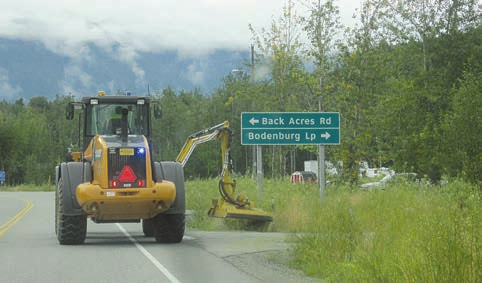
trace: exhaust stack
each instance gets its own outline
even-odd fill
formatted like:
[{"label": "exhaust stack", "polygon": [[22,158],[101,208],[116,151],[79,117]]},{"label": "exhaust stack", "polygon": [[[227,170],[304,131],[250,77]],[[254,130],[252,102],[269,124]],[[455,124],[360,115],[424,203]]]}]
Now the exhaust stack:
[{"label": "exhaust stack", "polygon": [[129,109],[123,108],[121,114],[121,141],[123,142],[127,142],[128,138],[128,123],[127,118],[128,114],[128,110]]}]

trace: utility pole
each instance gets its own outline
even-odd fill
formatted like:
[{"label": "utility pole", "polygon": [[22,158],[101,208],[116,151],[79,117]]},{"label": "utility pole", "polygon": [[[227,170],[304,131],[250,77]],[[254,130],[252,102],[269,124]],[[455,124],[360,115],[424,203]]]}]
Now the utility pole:
[{"label": "utility pole", "polygon": [[[263,179],[262,162],[262,150],[261,145],[253,145],[253,175],[255,171],[257,176],[258,198],[260,199],[262,198],[263,190],[262,177]],[[252,43],[251,48],[251,81],[253,84],[254,80],[254,46]]]},{"label": "utility pole", "polygon": [[[325,145],[321,144],[319,146],[318,144],[319,159],[318,164],[319,182],[320,196],[320,200],[323,201],[325,197],[326,184],[325,169]],[[324,112],[323,105],[323,99],[324,98],[320,97],[319,106],[319,110],[320,112]]]},{"label": "utility pole", "polygon": [[[252,179],[257,173],[257,150],[256,145],[253,145],[252,148],[252,156],[253,160],[252,167]],[[254,45],[251,45],[251,75],[250,79],[252,84],[254,81]],[[256,111],[255,101],[253,99],[253,111]]]},{"label": "utility pole", "polygon": [[319,145],[318,147],[319,157],[318,168],[319,179],[320,199],[323,200],[325,196],[326,185],[325,168],[325,145]]}]

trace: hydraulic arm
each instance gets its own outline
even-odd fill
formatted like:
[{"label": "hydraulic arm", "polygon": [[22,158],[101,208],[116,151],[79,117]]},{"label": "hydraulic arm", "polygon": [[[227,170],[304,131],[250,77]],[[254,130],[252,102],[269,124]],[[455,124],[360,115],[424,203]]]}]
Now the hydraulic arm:
[{"label": "hydraulic arm", "polygon": [[221,143],[222,163],[223,165],[218,187],[221,198],[213,201],[213,205],[207,214],[214,217],[246,219],[269,222],[272,221],[272,216],[261,210],[254,208],[254,203],[250,202],[244,194],[236,195],[236,181],[230,178],[230,173],[232,169],[232,160],[230,152],[232,137],[232,131],[229,127],[229,121],[225,122],[203,130],[189,136],[176,160],[183,166],[185,165],[197,145],[203,143],[213,140],[220,139]]}]

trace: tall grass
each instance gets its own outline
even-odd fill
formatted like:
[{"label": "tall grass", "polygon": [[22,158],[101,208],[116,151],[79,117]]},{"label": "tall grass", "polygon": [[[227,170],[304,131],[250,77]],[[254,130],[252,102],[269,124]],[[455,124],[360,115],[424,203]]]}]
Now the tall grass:
[{"label": "tall grass", "polygon": [[[313,219],[310,233],[300,239],[295,249],[295,264],[309,274],[321,277],[334,282],[480,282],[482,278],[482,261],[481,244],[482,226],[480,222],[480,194],[473,188],[468,188],[461,184],[455,184],[441,188],[421,189],[415,185],[399,184],[390,187],[383,191],[359,192],[332,192],[326,200],[323,206],[315,211],[319,217]],[[316,259],[310,258],[309,254],[313,255]]]},{"label": "tall grass", "polygon": [[[362,191],[345,186],[332,186],[327,189],[325,199],[321,202],[317,186],[309,185],[292,185],[287,181],[264,180],[262,198],[258,198],[255,180],[241,177],[238,181],[238,191],[247,194],[257,207],[270,211],[274,202],[274,221],[270,230],[297,233],[294,243],[292,264],[309,275],[318,277],[330,282],[482,282],[482,233],[480,195],[478,188],[456,181],[442,187],[421,186],[414,183],[403,182],[388,185],[384,190]],[[218,198],[217,180],[197,180],[186,183],[188,208],[200,212],[195,212],[194,226],[210,229],[219,229],[223,227],[213,219],[206,216],[212,198]]]},{"label": "tall grass", "polygon": [[46,191],[55,191],[55,184],[50,184],[46,183],[42,185],[25,184],[23,185],[13,186],[9,186],[3,185],[5,186],[0,186],[0,191],[9,191],[13,192],[20,191],[39,192]]}]

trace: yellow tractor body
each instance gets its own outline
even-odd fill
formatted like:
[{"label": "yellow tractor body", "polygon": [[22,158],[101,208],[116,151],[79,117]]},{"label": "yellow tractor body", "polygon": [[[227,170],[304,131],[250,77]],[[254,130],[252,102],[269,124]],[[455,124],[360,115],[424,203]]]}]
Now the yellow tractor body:
[{"label": "yellow tractor body", "polygon": [[101,95],[96,97],[84,97],[81,102],[71,102],[67,108],[67,119],[73,119],[75,109],[82,110],[79,116],[79,135],[83,127],[83,150],[79,152],[72,152],[66,161],[56,166],[56,233],[60,244],[81,244],[86,240],[87,226],[87,218],[96,223],[125,222],[142,222],[143,231],[146,236],[155,237],[157,242],[180,242],[183,238],[185,222],[185,202],[183,167],[174,162],[158,162],[152,160],[151,127],[151,117],[160,118],[160,112],[156,105],[152,106],[150,97],[123,96],[107,96]]}]

